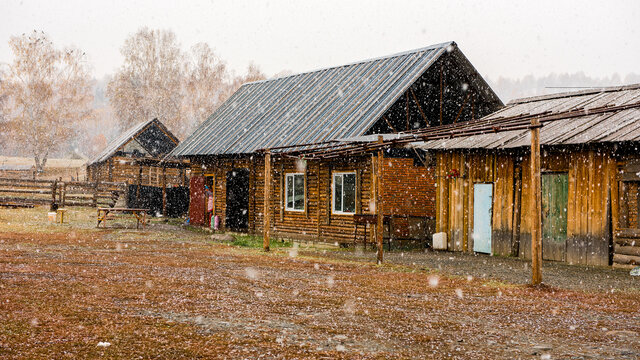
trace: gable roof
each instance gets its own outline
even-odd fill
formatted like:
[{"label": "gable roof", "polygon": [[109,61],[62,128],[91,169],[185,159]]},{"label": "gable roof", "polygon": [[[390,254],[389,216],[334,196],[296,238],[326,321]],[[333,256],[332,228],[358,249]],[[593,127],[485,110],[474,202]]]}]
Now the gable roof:
[{"label": "gable roof", "polygon": [[[181,156],[227,154],[247,154],[262,149],[321,142],[354,136],[364,135],[414,82],[444,54],[459,51],[454,41],[370,60],[273,79],[245,84],[237,91],[172,152],[171,156]],[[500,101],[480,76],[473,70],[474,84],[485,88],[485,95],[501,105]]]},{"label": "gable roof", "polygon": [[163,151],[159,151],[155,148],[153,148],[151,143],[143,141],[140,143],[145,149],[151,153],[158,153],[158,155],[163,155],[174,149],[179,142],[178,138],[173,135],[158,119],[152,119],[138,124],[132,127],[123,133],[117,138],[108,144],[104,150],[91,159],[87,164],[90,165],[102,162],[107,160],[133,139],[138,137],[146,132],[153,131],[151,129],[156,126],[161,130],[172,143],[173,144],[159,144],[163,147],[168,147],[168,150]]},{"label": "gable roof", "polygon": [[[611,87],[525,98],[513,100],[504,108],[477,121],[490,124],[519,119],[538,117],[543,125],[540,130],[540,144],[545,145],[570,145],[603,142],[640,142],[640,84]],[[429,140],[416,144],[416,147],[424,149],[506,149],[530,146],[530,133],[527,129],[510,130],[506,127],[500,131],[446,139]]]}]

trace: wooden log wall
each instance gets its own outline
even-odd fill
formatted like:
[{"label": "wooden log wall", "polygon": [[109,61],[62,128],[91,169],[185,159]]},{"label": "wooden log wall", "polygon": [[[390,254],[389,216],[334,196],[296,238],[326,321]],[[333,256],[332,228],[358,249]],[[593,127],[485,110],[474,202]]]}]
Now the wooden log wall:
[{"label": "wooden log wall", "polygon": [[[332,173],[356,171],[357,193],[356,213],[372,213],[375,190],[373,182],[372,163],[370,156],[355,157],[351,159],[330,161],[316,160],[303,161],[272,155],[271,198],[270,208],[272,237],[282,237],[314,241],[353,243],[355,225],[351,215],[332,213]],[[236,168],[247,168],[250,174],[249,187],[249,232],[262,233],[263,227],[264,179],[264,156],[255,155],[251,157],[236,159],[207,159],[203,163],[192,162],[191,169],[192,175],[200,172],[206,176],[215,178],[215,214],[221,218],[221,226],[224,226],[226,203],[226,173]],[[434,206],[429,207],[429,201],[422,198],[431,197],[431,203],[436,202],[433,198],[434,187],[414,183],[419,179],[432,177],[429,168],[422,166],[413,166],[413,159],[385,159],[386,173],[397,172],[400,176],[390,175],[389,180],[393,191],[384,199],[395,206],[390,208],[395,212],[411,211],[410,215],[434,216]],[[285,206],[284,182],[286,173],[303,173],[305,177],[305,211],[286,211]],[[364,228],[360,226],[357,238],[362,241],[364,234]],[[409,176],[400,181],[401,174],[410,170]],[[367,241],[372,243],[371,233],[367,233]],[[415,200],[407,201],[406,198]],[[401,199],[397,199],[401,193]]]},{"label": "wooden log wall", "polygon": [[[119,156],[115,156],[102,163],[88,166],[89,181],[123,182],[132,185],[138,185],[138,177],[140,174],[140,186],[146,186],[163,187],[163,173],[162,166],[158,165],[138,164],[135,159]],[[165,174],[167,187],[180,186],[188,186],[188,174],[185,173],[185,168],[175,167],[166,167]]]},{"label": "wooden log wall", "polygon": [[[354,227],[352,215],[332,214],[332,173],[356,171],[356,177],[359,181],[357,212],[364,213],[371,213],[371,206],[373,197],[371,163],[369,157],[360,157],[349,161],[312,161],[302,162],[291,159],[275,159],[274,164],[274,172],[272,188],[271,210],[275,214],[273,224],[274,234],[287,237],[317,241],[332,242],[352,242],[354,235]],[[305,174],[307,182],[306,186],[305,211],[301,212],[284,210],[285,206],[284,189],[284,177],[286,173],[301,172]],[[361,226],[357,238],[362,239],[365,230]]]}]

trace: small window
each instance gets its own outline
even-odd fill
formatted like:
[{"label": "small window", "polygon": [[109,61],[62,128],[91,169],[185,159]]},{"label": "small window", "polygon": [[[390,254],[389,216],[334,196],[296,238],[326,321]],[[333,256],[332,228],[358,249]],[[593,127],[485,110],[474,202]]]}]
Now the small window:
[{"label": "small window", "polygon": [[304,211],[305,207],[305,190],[304,175],[299,173],[294,173],[290,174],[286,174],[286,185],[285,189],[286,193],[286,210],[295,211]]},{"label": "small window", "polygon": [[351,172],[347,173],[333,173],[333,213],[353,214],[355,213],[356,205],[356,176],[355,172]]}]

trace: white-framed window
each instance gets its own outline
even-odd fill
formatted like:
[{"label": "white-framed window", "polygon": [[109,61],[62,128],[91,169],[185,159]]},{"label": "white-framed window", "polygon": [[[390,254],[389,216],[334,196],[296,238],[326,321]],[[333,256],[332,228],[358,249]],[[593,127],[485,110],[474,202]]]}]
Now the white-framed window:
[{"label": "white-framed window", "polygon": [[286,196],[285,209],[289,211],[305,211],[305,191],[304,174],[300,173],[287,173],[285,180],[285,192]]},{"label": "white-framed window", "polygon": [[333,213],[342,214],[354,214],[356,209],[356,172],[337,172],[332,174],[333,202]]}]

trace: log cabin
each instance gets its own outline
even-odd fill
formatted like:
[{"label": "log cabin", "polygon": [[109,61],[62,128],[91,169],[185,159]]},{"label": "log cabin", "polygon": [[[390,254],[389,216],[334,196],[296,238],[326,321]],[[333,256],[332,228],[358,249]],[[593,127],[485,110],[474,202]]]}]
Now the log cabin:
[{"label": "log cabin", "polygon": [[479,126],[486,127],[482,132],[467,136],[443,137],[425,136],[425,140],[412,143],[409,147],[427,152],[436,158],[436,232],[446,233],[448,250],[531,258],[531,229],[534,216],[531,205],[530,131],[517,122],[535,119],[540,120],[540,144],[542,220],[542,259],[577,264],[624,267],[640,265],[640,220],[639,216],[640,152],[640,84],[526,98],[512,101],[504,108],[477,121],[460,125],[456,130],[460,135]]},{"label": "log cabin", "polygon": [[[342,141],[358,141],[359,137],[393,136],[397,133],[483,117],[504,105],[453,41],[402,53],[309,72],[245,84],[236,92],[171,153],[172,157],[189,159],[191,167],[189,219],[192,224],[253,233],[263,233],[266,227],[273,235],[293,239],[336,242],[366,241],[368,220],[365,215],[374,213],[376,205],[383,201],[387,223],[387,235],[423,239],[431,232],[435,218],[435,162],[410,148],[384,151],[384,162],[369,154],[339,158],[302,159],[291,151],[305,148],[306,144],[330,144]],[[375,178],[376,168],[385,168],[383,180]],[[357,218],[365,223],[360,227]]]},{"label": "log cabin", "polygon": [[106,148],[87,163],[87,177],[90,182],[122,182],[127,184],[127,207],[144,208],[149,209],[152,214],[163,214],[167,216],[180,216],[187,213],[188,205],[188,163],[182,160],[171,160],[163,161],[166,155],[179,144],[179,140],[157,119],[153,119],[135,125],[108,144]]}]

